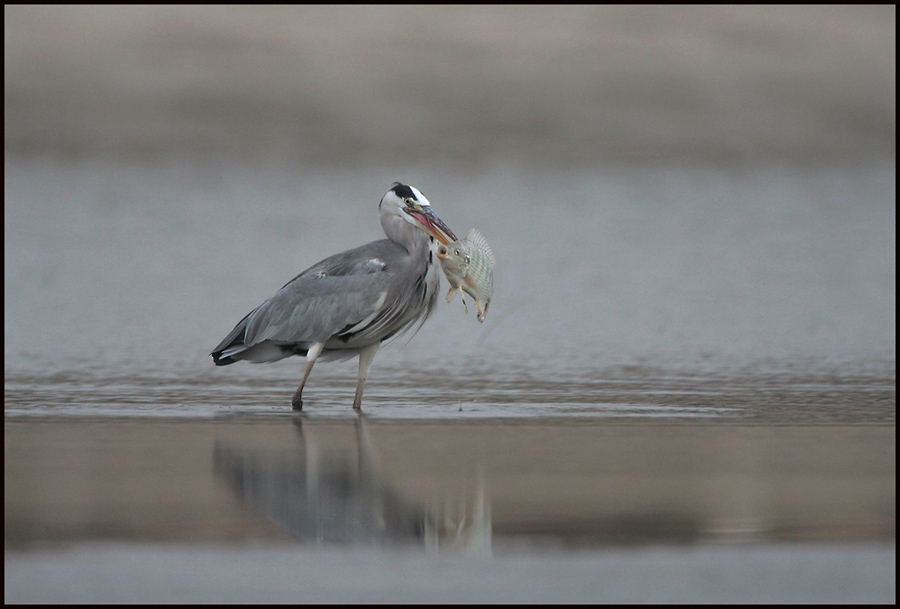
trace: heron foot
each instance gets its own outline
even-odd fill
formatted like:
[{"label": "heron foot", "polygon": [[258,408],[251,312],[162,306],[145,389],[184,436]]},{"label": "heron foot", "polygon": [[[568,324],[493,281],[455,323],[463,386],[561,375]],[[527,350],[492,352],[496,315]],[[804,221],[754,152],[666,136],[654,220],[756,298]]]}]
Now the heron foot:
[{"label": "heron foot", "polygon": [[292,400],[292,404],[293,410],[298,411],[302,411],[303,403],[301,396],[300,397],[299,393],[293,396]]}]

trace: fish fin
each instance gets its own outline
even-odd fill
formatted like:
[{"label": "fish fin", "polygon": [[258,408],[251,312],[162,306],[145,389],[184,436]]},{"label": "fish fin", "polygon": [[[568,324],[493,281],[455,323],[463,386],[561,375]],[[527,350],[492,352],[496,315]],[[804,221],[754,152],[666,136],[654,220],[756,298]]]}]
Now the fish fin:
[{"label": "fish fin", "polygon": [[488,307],[489,307],[489,302],[486,302],[476,299],[477,314],[477,318],[479,322],[483,323],[485,319]]},{"label": "fish fin", "polygon": [[496,262],[494,254],[486,239],[478,230],[473,228],[469,230],[464,240],[471,242],[476,248],[482,252],[489,262],[489,266],[492,268],[495,266]]}]

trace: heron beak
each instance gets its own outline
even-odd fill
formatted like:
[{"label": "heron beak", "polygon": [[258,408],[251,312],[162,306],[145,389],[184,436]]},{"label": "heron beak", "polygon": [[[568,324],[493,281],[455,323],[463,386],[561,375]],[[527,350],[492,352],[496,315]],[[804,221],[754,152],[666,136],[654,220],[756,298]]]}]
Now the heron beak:
[{"label": "heron beak", "polygon": [[404,211],[415,218],[421,225],[424,231],[445,245],[458,240],[452,230],[438,217],[433,213],[429,207],[424,206],[420,209],[416,210],[405,208]]}]

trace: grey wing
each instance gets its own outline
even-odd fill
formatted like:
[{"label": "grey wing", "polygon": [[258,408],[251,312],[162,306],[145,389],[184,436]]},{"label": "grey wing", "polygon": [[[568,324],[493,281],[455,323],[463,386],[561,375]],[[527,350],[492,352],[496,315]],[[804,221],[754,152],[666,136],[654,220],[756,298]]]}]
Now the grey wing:
[{"label": "grey wing", "polygon": [[[386,259],[390,258],[390,247],[382,242],[375,242],[335,255],[311,267],[292,280],[248,316],[243,344],[250,346],[268,340],[281,343],[322,342],[344,330],[375,316],[385,301],[388,280]],[[398,246],[388,241],[391,247]]]},{"label": "grey wing", "polygon": [[377,274],[369,274],[361,276],[326,276],[319,278],[308,276],[298,277],[249,315],[244,342],[248,346],[267,340],[286,343],[323,342],[343,329],[356,324],[377,313],[378,307],[385,300],[379,298],[384,291],[380,288]]}]

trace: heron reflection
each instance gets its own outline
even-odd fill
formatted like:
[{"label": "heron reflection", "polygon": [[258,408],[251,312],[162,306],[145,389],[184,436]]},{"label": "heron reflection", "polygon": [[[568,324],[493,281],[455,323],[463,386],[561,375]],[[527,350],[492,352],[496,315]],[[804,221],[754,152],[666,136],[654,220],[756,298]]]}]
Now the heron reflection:
[{"label": "heron reflection", "polygon": [[245,504],[302,541],[320,544],[374,545],[419,545],[431,550],[456,549],[479,555],[489,555],[491,551],[491,530],[490,509],[481,482],[471,511],[447,504],[430,506],[405,496],[390,483],[386,474],[378,465],[369,435],[365,416],[359,415],[355,421],[356,451],[355,459],[350,451],[325,450],[319,447],[312,432],[300,417],[293,421],[303,445],[299,450],[245,449],[231,443],[217,442],[214,451],[214,464],[217,475],[224,479]]}]

